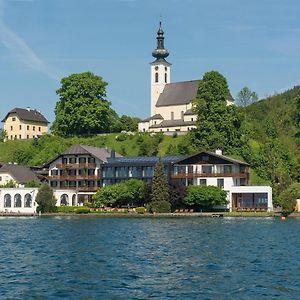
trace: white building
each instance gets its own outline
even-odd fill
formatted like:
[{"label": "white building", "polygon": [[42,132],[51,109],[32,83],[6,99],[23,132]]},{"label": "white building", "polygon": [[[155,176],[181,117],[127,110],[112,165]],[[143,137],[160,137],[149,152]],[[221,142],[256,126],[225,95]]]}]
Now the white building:
[{"label": "white building", "polygon": [[[192,101],[197,94],[200,80],[196,80],[171,83],[171,64],[165,60],[169,55],[168,51],[164,46],[164,33],[161,24],[157,33],[157,48],[153,51],[152,56],[157,59],[150,64],[151,74],[151,116],[139,123],[138,128],[140,132],[163,132],[167,134],[176,132],[179,133],[184,133],[195,127],[197,116],[192,109]],[[229,95],[228,104],[232,104],[233,98]]]},{"label": "white building", "polygon": [[32,214],[36,213],[37,204],[36,204],[35,200],[38,192],[38,188],[0,188],[0,213]]},{"label": "white building", "polygon": [[227,208],[231,211],[247,210],[266,211],[273,211],[272,196],[272,188],[269,186],[251,186],[249,182],[249,174],[250,170],[248,164],[244,162],[222,155],[222,150],[217,150],[216,153],[204,151],[178,161],[174,165],[174,170],[171,176],[172,180],[179,180],[188,185],[198,185],[217,186],[225,190],[228,196],[228,203]]}]

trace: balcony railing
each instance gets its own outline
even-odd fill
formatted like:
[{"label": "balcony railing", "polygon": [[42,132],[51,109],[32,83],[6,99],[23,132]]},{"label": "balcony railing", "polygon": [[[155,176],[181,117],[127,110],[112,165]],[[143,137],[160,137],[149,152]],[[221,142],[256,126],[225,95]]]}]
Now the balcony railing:
[{"label": "balcony railing", "polygon": [[98,175],[52,175],[47,177],[49,181],[50,180],[68,180],[72,181],[85,180],[99,180],[101,179],[101,175],[100,174]]},{"label": "balcony railing", "polygon": [[68,190],[73,190],[82,191],[91,192],[95,192],[97,191],[99,187],[95,186],[91,187],[87,186],[82,187],[70,186],[63,186],[65,187],[60,187],[57,189]]},{"label": "balcony railing", "polygon": [[75,163],[71,164],[71,163],[66,164],[62,163],[64,164],[58,164],[55,166],[59,169],[85,169],[83,168],[90,169],[95,169],[96,167],[96,163]]},{"label": "balcony railing", "polygon": [[171,174],[171,178],[175,179],[188,178],[208,177],[232,177],[243,178],[247,178],[249,177],[249,173],[239,173],[241,172],[233,173],[212,173],[194,172],[177,172],[179,173],[175,173]]}]

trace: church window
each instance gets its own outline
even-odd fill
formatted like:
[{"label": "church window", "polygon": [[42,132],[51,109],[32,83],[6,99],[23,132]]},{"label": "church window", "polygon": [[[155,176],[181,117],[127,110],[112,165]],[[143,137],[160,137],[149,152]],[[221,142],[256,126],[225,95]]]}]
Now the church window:
[{"label": "church window", "polygon": [[167,67],[165,67],[165,71],[167,71]]},{"label": "church window", "polygon": [[165,73],[165,83],[167,83],[167,73]]},{"label": "church window", "polygon": [[11,126],[11,131],[13,131],[13,126]]},{"label": "church window", "polygon": [[19,125],[19,129],[22,130],[22,125]]},{"label": "church window", "polygon": [[158,73],[156,71],[155,76],[155,82],[158,82],[159,78],[158,77]]}]

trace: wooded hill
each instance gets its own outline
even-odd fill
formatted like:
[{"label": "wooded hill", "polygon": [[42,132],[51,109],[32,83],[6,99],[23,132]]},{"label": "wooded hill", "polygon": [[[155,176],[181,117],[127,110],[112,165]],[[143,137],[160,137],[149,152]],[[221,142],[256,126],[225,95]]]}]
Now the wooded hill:
[{"label": "wooded hill", "polygon": [[[300,92],[300,87],[296,87],[283,93],[274,95],[244,108],[238,108],[243,118],[241,129],[242,141],[240,148],[232,153],[224,153],[234,157],[242,159],[249,163],[252,167],[251,180],[252,184],[272,184],[275,195],[283,190],[291,183],[300,179],[299,171],[300,167],[299,132],[297,124],[298,113],[295,99]],[[121,154],[129,156],[146,155],[182,155],[191,154],[195,149],[191,148],[185,136],[164,136],[160,134],[153,135],[145,133],[126,134],[122,133],[115,134],[105,134],[92,137],[76,137],[68,138],[46,135],[37,140],[0,142],[0,162],[14,162],[31,166],[41,165],[74,144],[84,144],[114,149]]]}]

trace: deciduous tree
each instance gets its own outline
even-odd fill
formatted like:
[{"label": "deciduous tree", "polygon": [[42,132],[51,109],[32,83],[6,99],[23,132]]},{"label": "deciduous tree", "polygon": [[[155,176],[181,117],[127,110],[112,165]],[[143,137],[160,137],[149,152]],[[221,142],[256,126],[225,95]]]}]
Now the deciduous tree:
[{"label": "deciduous tree", "polygon": [[258,96],[256,92],[252,91],[247,87],[245,85],[238,93],[236,99],[236,104],[239,106],[245,107],[254,103],[258,101]]},{"label": "deciduous tree", "polygon": [[52,128],[53,133],[64,136],[77,135],[85,135],[109,132],[111,115],[110,102],[105,99],[106,95],[106,88],[107,84],[101,77],[89,72],[84,72],[86,73],[73,74],[61,80],[61,88],[56,91],[59,98],[55,108],[55,114],[56,116]]},{"label": "deciduous tree", "polygon": [[38,193],[35,200],[38,205],[37,210],[37,211],[41,211],[42,213],[47,212],[54,212],[57,210],[56,203],[57,201],[54,196],[53,191],[46,183],[39,188]]}]

